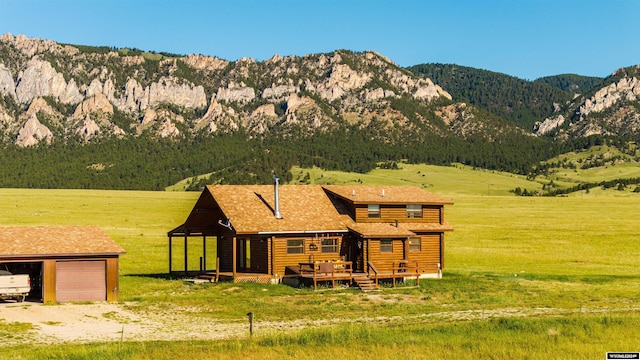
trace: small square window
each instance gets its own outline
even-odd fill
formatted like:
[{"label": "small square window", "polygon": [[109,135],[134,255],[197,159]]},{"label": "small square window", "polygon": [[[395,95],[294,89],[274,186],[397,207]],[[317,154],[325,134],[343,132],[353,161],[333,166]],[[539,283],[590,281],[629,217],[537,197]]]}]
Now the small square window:
[{"label": "small square window", "polygon": [[380,239],[380,252],[393,252],[393,243],[391,239]]},{"label": "small square window", "polygon": [[422,205],[418,204],[409,204],[406,206],[406,210],[407,218],[421,218],[423,217],[422,210]]},{"label": "small square window", "polygon": [[369,204],[368,207],[368,218],[380,218],[380,205],[376,204]]},{"label": "small square window", "polygon": [[415,238],[411,238],[407,241],[409,241],[409,251],[412,252],[417,252],[421,251],[421,238],[417,237]]},{"label": "small square window", "polygon": [[291,240],[287,240],[287,254],[304,254],[304,239],[293,239]]},{"label": "small square window", "polygon": [[322,253],[337,253],[338,251],[338,239],[336,238],[331,238],[329,239],[322,239],[321,244],[321,249]]}]

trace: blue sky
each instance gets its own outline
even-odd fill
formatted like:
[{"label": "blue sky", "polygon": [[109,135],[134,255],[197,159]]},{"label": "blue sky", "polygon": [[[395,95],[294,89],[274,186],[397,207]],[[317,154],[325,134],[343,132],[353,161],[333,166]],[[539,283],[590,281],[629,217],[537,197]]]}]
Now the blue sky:
[{"label": "blue sky", "polygon": [[182,54],[199,53],[233,61],[246,56],[262,62],[276,54],[283,56],[330,52],[339,49],[358,51],[375,50],[402,67],[425,63],[452,63],[499,72],[531,80],[543,76],[567,73],[604,77],[621,67],[640,64],[640,1],[636,0],[437,0],[310,0],[304,1],[282,0],[242,0],[230,1],[202,0],[150,1],[120,0],[0,0],[0,34],[10,33],[74,44],[125,47]]}]

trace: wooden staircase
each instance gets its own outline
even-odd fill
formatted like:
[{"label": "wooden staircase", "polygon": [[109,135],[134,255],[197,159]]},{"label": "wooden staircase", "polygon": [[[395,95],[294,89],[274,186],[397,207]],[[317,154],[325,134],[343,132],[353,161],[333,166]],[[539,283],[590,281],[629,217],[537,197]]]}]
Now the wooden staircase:
[{"label": "wooden staircase", "polygon": [[360,274],[353,274],[353,280],[360,290],[364,291],[362,292],[378,291],[380,290],[377,284],[364,273]]}]

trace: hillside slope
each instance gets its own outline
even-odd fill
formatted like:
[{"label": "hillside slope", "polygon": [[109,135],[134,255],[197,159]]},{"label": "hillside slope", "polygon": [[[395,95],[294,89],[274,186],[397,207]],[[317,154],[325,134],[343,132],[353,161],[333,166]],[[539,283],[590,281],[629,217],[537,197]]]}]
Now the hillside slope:
[{"label": "hillside slope", "polygon": [[597,86],[575,98],[561,111],[536,125],[535,133],[539,135],[549,135],[561,140],[585,137],[595,135],[599,136],[620,137],[636,140],[640,137],[640,65],[624,68],[616,71],[610,76],[599,82]]},{"label": "hillside slope", "polygon": [[138,50],[61,44],[51,41],[7,34],[0,36],[0,163],[3,170],[0,187],[61,187],[139,189],[161,189],[180,180],[201,174],[214,174],[207,181],[225,183],[269,183],[273,171],[284,175],[293,165],[364,173],[387,161],[400,161],[445,165],[455,162],[480,168],[527,174],[536,163],[589,143],[579,139],[589,136],[617,136],[616,129],[629,138],[638,135],[637,71],[630,68],[605,80],[606,89],[595,88],[572,100],[574,94],[540,82],[530,82],[496,73],[453,65],[422,65],[404,70],[379,53],[342,50],[326,53],[272,58],[261,63],[247,58],[232,62],[214,57],[148,52]]},{"label": "hillside slope", "polygon": [[535,122],[552,114],[564,104],[571,100],[572,94],[568,92],[541,82],[531,82],[504,74],[451,64],[421,64],[407,68],[412,72],[430,79],[447,90],[452,96],[455,101],[463,102],[477,106],[505,119],[525,129],[531,130]]}]

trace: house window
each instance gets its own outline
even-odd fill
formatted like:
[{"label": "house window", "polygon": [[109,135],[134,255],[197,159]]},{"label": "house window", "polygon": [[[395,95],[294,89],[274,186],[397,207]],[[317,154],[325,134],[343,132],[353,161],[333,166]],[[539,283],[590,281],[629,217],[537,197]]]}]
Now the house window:
[{"label": "house window", "polygon": [[321,244],[321,249],[322,253],[337,253],[338,251],[338,239],[336,238],[330,238],[328,239],[322,239]]},{"label": "house window", "polygon": [[412,252],[417,252],[421,251],[421,238],[419,237],[415,237],[417,238],[409,238],[409,251]]},{"label": "house window", "polygon": [[380,239],[380,251],[381,253],[386,252],[393,252],[393,244],[391,239]]},{"label": "house window", "polygon": [[293,239],[291,240],[287,240],[287,254],[304,254],[304,239]]},{"label": "house window", "polygon": [[407,218],[421,218],[423,217],[422,210],[422,205],[418,204],[409,204],[406,206],[406,210]]},{"label": "house window", "polygon": [[380,218],[380,205],[376,204],[369,204],[368,207],[368,218]]}]

